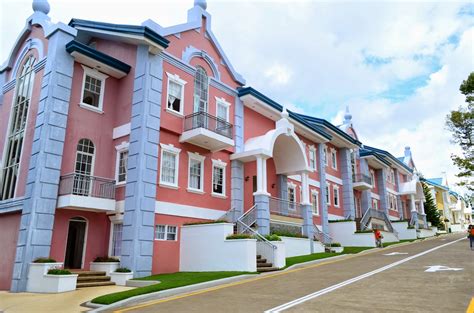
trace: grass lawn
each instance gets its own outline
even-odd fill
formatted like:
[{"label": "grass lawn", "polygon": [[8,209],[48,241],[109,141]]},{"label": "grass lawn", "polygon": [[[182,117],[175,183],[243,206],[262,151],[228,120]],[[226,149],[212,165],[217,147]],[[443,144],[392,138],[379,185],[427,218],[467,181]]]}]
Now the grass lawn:
[{"label": "grass lawn", "polygon": [[251,274],[253,273],[243,272],[230,271],[226,272],[180,272],[168,274],[160,274],[141,278],[138,280],[143,280],[154,281],[152,280],[160,281],[161,283],[120,292],[104,295],[93,299],[91,302],[98,304],[111,304],[131,297],[174,288],[186,286],[209,281],[230,277],[246,274]]},{"label": "grass lawn", "polygon": [[317,253],[306,255],[292,257],[286,258],[286,264],[285,268],[286,268],[295,264],[297,264],[320,259],[328,258],[343,254],[355,254],[368,249],[372,249],[372,247],[344,247],[344,249],[342,253],[331,253],[325,252],[321,253]]}]

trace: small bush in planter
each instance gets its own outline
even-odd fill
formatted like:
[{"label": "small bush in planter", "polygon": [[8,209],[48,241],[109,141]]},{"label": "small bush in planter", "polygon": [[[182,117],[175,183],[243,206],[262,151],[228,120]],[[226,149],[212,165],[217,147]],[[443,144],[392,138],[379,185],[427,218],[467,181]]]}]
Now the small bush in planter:
[{"label": "small bush in planter", "polygon": [[115,271],[115,272],[120,273],[131,273],[132,271],[130,269],[126,268],[117,268]]},{"label": "small bush in planter", "polygon": [[234,235],[230,235],[225,238],[228,240],[245,239],[250,239],[254,238],[250,235],[244,234],[232,234]]},{"label": "small bush in planter", "polygon": [[183,226],[195,225],[210,224],[227,223],[229,223],[225,220],[216,220],[212,221],[207,221],[191,222],[184,223]]},{"label": "small bush in planter", "polygon": [[54,275],[71,275],[71,272],[69,270],[61,269],[52,269],[48,270],[47,274]]},{"label": "small bush in planter", "polygon": [[303,234],[289,232],[281,231],[276,231],[272,234],[282,237],[288,237],[303,238],[307,238],[307,236],[301,235]]},{"label": "small bush in planter", "polygon": [[263,237],[269,241],[282,241],[282,239],[276,234],[272,234],[270,235],[266,235]]},{"label": "small bush in planter", "polygon": [[330,247],[341,247],[341,244],[336,242],[332,243],[331,242]]},{"label": "small bush in planter", "polygon": [[120,262],[120,260],[116,258],[107,256],[103,256],[101,257],[96,257],[94,260],[94,262],[99,262],[97,263],[106,262]]},{"label": "small bush in planter", "polygon": [[40,257],[36,259],[32,262],[35,263],[56,263],[57,261],[55,259],[43,257]]}]

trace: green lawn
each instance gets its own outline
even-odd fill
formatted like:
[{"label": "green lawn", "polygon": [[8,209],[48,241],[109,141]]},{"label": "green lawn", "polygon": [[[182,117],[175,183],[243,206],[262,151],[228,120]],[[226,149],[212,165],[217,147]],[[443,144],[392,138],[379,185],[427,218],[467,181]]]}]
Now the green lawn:
[{"label": "green lawn", "polygon": [[93,299],[91,302],[98,304],[109,304],[132,297],[136,296],[174,288],[205,282],[230,277],[246,274],[252,274],[247,272],[242,272],[230,271],[228,272],[181,272],[169,274],[160,274],[141,278],[138,280],[143,280],[154,281],[152,280],[160,281],[161,283],[120,292],[104,295]]},{"label": "green lawn", "polygon": [[311,261],[328,258],[343,254],[355,254],[368,249],[372,249],[372,247],[344,247],[344,249],[342,253],[331,253],[325,252],[321,253],[317,253],[306,255],[292,257],[286,258],[286,264],[285,268],[287,268],[292,265]]}]

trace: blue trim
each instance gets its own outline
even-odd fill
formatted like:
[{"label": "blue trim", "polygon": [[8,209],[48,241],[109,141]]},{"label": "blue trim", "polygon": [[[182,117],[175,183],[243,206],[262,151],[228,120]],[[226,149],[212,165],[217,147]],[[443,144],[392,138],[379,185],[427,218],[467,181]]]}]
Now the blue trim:
[{"label": "blue trim", "polygon": [[[404,163],[387,151],[372,147],[364,145],[364,149],[374,153],[383,157],[387,157],[387,158],[391,159],[392,162],[398,164],[404,168],[411,173],[413,173],[413,169],[412,169]],[[388,162],[387,160],[386,163]]]},{"label": "blue trim", "polygon": [[359,153],[360,157],[370,156],[374,156],[376,158],[381,162],[388,166],[392,165],[385,159],[385,157],[373,151],[367,150],[363,150],[365,149],[361,148]]},{"label": "blue trim", "polygon": [[449,188],[448,187],[437,183],[430,179],[421,178],[421,182],[422,181],[430,185],[432,185],[440,188],[444,190],[449,191]]},{"label": "blue trim", "polygon": [[[251,95],[275,109],[281,112],[283,111],[283,106],[271,99],[251,87],[239,87],[237,89],[239,98],[247,95]],[[288,110],[289,117],[305,126],[309,128],[328,140],[332,140],[332,136],[324,131],[322,128],[316,126],[309,123],[305,120],[298,114]]]},{"label": "blue trim", "polygon": [[106,54],[96,50],[81,43],[74,40],[69,42],[66,46],[66,51],[69,53],[77,52],[95,60],[106,65],[128,74],[130,72],[131,66],[125,63]]},{"label": "blue trim", "polygon": [[92,21],[77,19],[72,19],[68,25],[72,27],[84,27],[115,32],[119,33],[135,35],[140,35],[148,39],[162,47],[167,48],[169,44],[169,40],[168,40],[149,28],[150,27],[132,25],[116,24],[100,22]]}]

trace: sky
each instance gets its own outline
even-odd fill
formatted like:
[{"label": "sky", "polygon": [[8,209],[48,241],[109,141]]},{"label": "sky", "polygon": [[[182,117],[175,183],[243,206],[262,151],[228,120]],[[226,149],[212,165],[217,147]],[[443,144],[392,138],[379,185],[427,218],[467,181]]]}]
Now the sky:
[{"label": "sky", "polygon": [[[459,86],[474,69],[474,6],[472,2],[450,1],[318,1],[250,1],[208,0],[207,10],[212,16],[212,29],[233,66],[246,80],[248,84],[292,110],[327,119],[337,125],[341,124],[346,106],[350,109],[359,139],[365,144],[386,150],[397,156],[403,156],[404,146],[410,146],[417,169],[427,178],[446,176],[451,187],[457,181],[456,170],[450,158],[450,154],[461,152],[450,140],[451,136],[445,125],[446,115],[464,103],[464,97],[459,91]],[[125,24],[140,24],[149,18],[164,27],[185,22],[187,11],[193,4],[193,0],[171,1],[143,0],[126,1],[120,0],[50,0],[52,20],[68,23],[71,17]],[[16,38],[24,26],[26,18],[32,14],[31,1],[15,0],[0,0],[0,63],[4,63]]]}]

